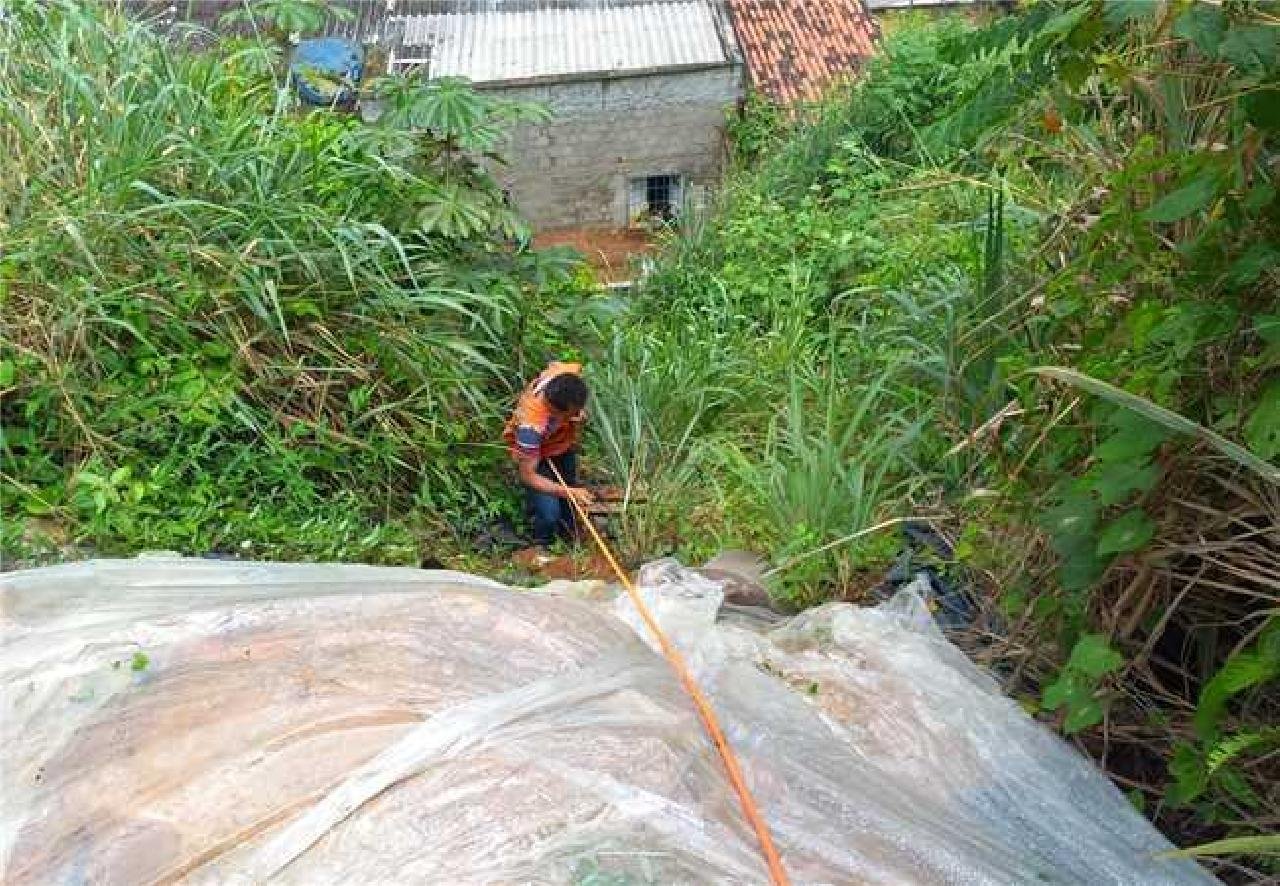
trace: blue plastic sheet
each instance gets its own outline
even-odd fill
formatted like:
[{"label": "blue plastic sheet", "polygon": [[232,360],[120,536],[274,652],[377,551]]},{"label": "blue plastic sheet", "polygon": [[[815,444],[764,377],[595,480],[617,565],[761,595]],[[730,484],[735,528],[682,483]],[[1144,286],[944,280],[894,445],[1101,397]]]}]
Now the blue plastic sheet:
[{"label": "blue plastic sheet", "polygon": [[295,48],[290,67],[293,81],[300,96],[306,103],[318,106],[343,105],[354,101],[358,85],[363,73],[364,60],[362,48],[355,42],[340,38],[303,39]]}]

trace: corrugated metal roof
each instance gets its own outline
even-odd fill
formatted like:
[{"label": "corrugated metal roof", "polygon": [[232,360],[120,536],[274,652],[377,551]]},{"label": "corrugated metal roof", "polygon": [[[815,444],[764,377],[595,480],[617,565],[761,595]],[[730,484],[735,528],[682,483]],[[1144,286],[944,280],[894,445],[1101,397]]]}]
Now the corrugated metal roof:
[{"label": "corrugated metal roof", "polygon": [[480,83],[533,80],[676,67],[725,64],[729,59],[712,5],[705,0],[612,6],[444,13],[403,17],[402,48],[396,52],[398,64],[426,59],[431,77],[458,76]]}]

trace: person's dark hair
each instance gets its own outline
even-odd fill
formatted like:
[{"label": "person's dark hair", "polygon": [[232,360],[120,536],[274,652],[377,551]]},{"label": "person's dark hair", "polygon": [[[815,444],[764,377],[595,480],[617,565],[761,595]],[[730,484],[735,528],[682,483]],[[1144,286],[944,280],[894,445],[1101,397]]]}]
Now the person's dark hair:
[{"label": "person's dark hair", "polygon": [[572,373],[564,373],[551,378],[547,383],[543,392],[548,403],[557,410],[566,411],[574,411],[582,409],[586,404],[588,396],[588,389],[581,377]]}]

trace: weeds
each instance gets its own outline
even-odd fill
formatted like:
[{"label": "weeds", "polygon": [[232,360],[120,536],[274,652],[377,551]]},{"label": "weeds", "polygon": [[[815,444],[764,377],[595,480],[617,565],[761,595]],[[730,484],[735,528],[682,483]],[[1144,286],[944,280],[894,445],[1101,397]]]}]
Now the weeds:
[{"label": "weeds", "polygon": [[[738,123],[739,161],[712,213],[686,224],[630,305],[593,295],[565,257],[513,249],[526,232],[473,154],[493,148],[504,126],[541,112],[478,95],[456,81],[377,83],[388,111],[375,126],[329,112],[304,114],[285,87],[278,44],[252,39],[197,50],[87,4],[27,2],[0,21],[0,199],[5,207],[0,269],[4,551],[37,557],[81,543],[106,551],[151,547],[412,562],[427,535],[448,534],[516,507],[495,435],[518,382],[570,348],[587,357],[595,454],[628,494],[620,528],[631,558],[675,552],[694,561],[718,545],[748,546],[774,559],[777,594],[792,605],[864,594],[897,550],[885,529],[921,511],[949,514],[958,556],[1004,624],[976,649],[1026,705],[1094,755],[1164,828],[1214,854],[1219,871],[1275,871],[1258,831],[1275,826],[1276,770],[1277,457],[1280,453],[1280,262],[1276,173],[1277,18],[1270,4],[1043,2],[977,29],[954,20],[898,29],[862,80],[799,114],[757,105]],[[312,15],[316,3],[272,3],[273,15]]]},{"label": "weeds", "polygon": [[[655,355],[667,340],[697,349],[729,347],[754,369],[744,396],[680,444],[698,455],[703,482],[686,494],[686,510],[714,514],[721,541],[752,543],[785,565],[777,592],[795,603],[856,594],[860,570],[883,575],[894,541],[859,531],[928,508],[952,513],[958,558],[987,583],[988,607],[1006,620],[1006,637],[985,639],[977,654],[1007,670],[1009,688],[1102,761],[1120,783],[1154,800],[1147,812],[1189,843],[1274,828],[1276,681],[1268,652],[1278,600],[1270,566],[1280,546],[1273,509],[1280,420],[1275,404],[1277,240],[1275,80],[1280,65],[1274,11],[1264,4],[1043,2],[977,29],[952,21],[898,29],[861,82],[798,114],[755,113],[738,123],[744,165],[730,178],[716,213],[670,247],[629,322]],[[1272,859],[1214,861],[1222,873],[1271,870]]]},{"label": "weeds", "polygon": [[[445,526],[475,522],[513,503],[497,481],[502,450],[486,447],[517,383],[513,355],[545,360],[556,331],[522,322],[574,293],[568,265],[557,257],[511,252],[503,242],[521,228],[492,180],[457,149],[489,144],[503,124],[539,111],[484,98],[454,83],[380,83],[392,110],[375,126],[331,112],[304,113],[281,86],[276,46],[254,41],[223,41],[206,50],[190,49],[90,3],[18,4],[0,23],[0,148],[8,158],[0,187],[6,208],[0,290],[6,316],[4,438],[5,519],[53,518],[102,551],[164,545],[191,552],[247,544],[260,551],[323,557],[368,555],[415,500]],[[281,535],[290,522],[301,529],[288,544]],[[403,524],[393,547],[408,548]]]}]

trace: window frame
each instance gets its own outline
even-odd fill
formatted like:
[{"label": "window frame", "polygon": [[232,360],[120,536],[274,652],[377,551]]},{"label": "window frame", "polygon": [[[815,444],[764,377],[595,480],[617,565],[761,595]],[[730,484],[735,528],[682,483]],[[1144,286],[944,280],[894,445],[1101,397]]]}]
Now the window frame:
[{"label": "window frame", "polygon": [[[660,223],[673,221],[679,218],[682,212],[685,193],[689,183],[687,174],[676,171],[664,171],[627,176],[627,223],[629,228],[637,228],[650,226],[656,221]],[[655,216],[651,209],[650,197],[654,194],[655,184],[657,180],[663,180],[667,193],[668,217],[662,218]]]}]

